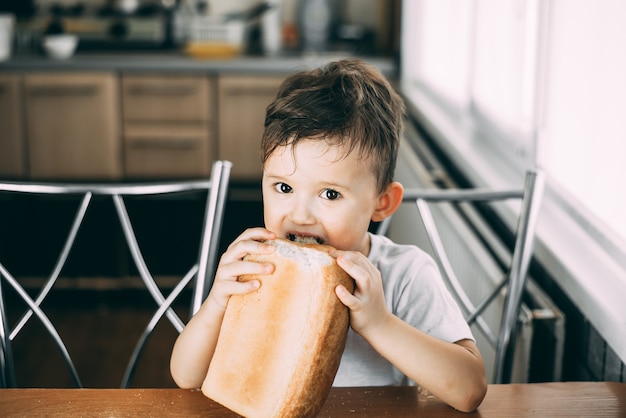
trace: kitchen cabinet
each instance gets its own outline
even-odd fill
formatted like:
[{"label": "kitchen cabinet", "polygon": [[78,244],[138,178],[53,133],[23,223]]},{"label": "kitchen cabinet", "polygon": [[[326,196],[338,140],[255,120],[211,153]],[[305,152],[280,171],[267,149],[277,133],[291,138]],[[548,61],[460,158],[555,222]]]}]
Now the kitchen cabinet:
[{"label": "kitchen cabinet", "polygon": [[23,133],[23,114],[22,94],[21,90],[22,86],[22,79],[20,75],[8,73],[4,73],[0,75],[0,176],[8,178],[20,178],[26,175],[25,158],[25,151]]},{"label": "kitchen cabinet", "polygon": [[117,77],[114,73],[86,72],[28,73],[24,76],[24,103],[30,177],[34,179],[80,180],[91,179],[100,180],[122,178],[120,126],[117,110],[119,106],[119,90]]},{"label": "kitchen cabinet", "polygon": [[124,157],[124,170],[127,178],[202,177],[210,175],[211,164],[216,155],[212,132],[214,125],[213,89],[211,77],[201,75],[174,75],[133,74],[122,76]]},{"label": "kitchen cabinet", "polygon": [[259,148],[264,125],[266,107],[273,100],[284,77],[272,76],[251,76],[225,75],[218,78],[218,86],[219,122],[218,126],[219,148],[219,158],[233,162],[231,176],[234,180],[255,181],[261,179],[262,173]]}]

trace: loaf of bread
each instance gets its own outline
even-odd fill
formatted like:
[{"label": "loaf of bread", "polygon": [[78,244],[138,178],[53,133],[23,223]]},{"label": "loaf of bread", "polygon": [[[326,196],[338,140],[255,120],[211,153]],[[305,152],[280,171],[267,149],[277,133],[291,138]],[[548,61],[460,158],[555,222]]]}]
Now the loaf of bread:
[{"label": "loaf of bread", "polygon": [[272,254],[248,256],[249,260],[270,262],[276,267],[271,275],[251,275],[239,277],[240,282],[255,279],[261,282],[260,289],[250,293],[232,296],[229,301],[216,348],[202,390],[205,395],[241,415],[248,417],[311,417],[316,415],[323,405],[334,380],[345,344],[348,327],[349,311],[336,297],[335,288],[340,283],[353,292],[354,282],[336,263],[328,253],[331,247],[317,244],[304,244],[276,239],[276,250]]}]

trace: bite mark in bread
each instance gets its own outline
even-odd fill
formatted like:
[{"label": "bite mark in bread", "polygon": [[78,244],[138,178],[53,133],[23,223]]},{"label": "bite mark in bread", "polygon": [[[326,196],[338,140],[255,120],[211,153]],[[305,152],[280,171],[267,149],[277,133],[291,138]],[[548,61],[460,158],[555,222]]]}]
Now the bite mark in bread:
[{"label": "bite mark in bread", "polygon": [[324,244],[323,240],[321,238],[313,236],[306,236],[292,233],[288,233],[286,238],[290,241],[303,244]]}]

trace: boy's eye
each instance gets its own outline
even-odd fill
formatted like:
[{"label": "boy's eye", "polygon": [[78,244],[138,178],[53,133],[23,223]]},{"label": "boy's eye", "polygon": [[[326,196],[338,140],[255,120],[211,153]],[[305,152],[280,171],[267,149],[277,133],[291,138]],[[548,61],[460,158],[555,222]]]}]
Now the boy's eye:
[{"label": "boy's eye", "polygon": [[274,185],[275,189],[280,193],[287,194],[285,193],[290,193],[292,190],[291,186],[285,183],[279,182]]},{"label": "boy's eye", "polygon": [[322,193],[322,197],[328,200],[335,200],[339,198],[341,196],[340,193],[335,190],[331,189],[325,189]]}]

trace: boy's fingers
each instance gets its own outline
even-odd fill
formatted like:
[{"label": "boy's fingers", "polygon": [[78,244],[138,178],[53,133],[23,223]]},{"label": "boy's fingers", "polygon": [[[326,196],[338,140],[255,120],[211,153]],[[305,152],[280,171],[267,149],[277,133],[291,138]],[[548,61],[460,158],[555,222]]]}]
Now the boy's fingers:
[{"label": "boy's fingers", "polygon": [[270,254],[275,250],[275,246],[273,244],[252,240],[241,240],[243,241],[234,242],[222,256],[220,260],[221,264],[226,264],[233,263],[242,259],[247,255],[252,254]]},{"label": "boy's fingers", "polygon": [[212,300],[215,305],[219,307],[223,311],[227,310],[226,309],[229,298],[233,295],[245,294],[253,291],[259,288],[261,285],[260,281],[256,280],[251,280],[246,282],[230,281],[224,281],[218,285],[214,286],[211,291],[208,298]]},{"label": "boy's fingers", "polygon": [[260,281],[258,280],[249,280],[251,281],[242,282],[232,281],[223,283],[222,286],[221,291],[229,295],[236,295],[248,293],[257,289],[261,286]]},{"label": "boy's fingers", "polygon": [[251,240],[256,241],[271,240],[276,238],[276,234],[264,228],[257,227],[255,228],[248,228],[242,233],[231,243],[231,247],[243,241],[247,241]]},{"label": "boy's fingers", "polygon": [[253,291],[257,289],[261,286],[261,284],[259,280],[248,280],[250,281],[242,282],[237,282],[242,285],[241,286],[240,285],[237,293],[240,294],[247,293]]},{"label": "boy's fingers", "polygon": [[356,309],[359,302],[359,300],[342,285],[336,285],[335,292],[340,301],[347,307],[352,310],[352,309]]},{"label": "boy's fingers", "polygon": [[368,291],[370,287],[369,283],[370,279],[370,276],[366,267],[363,267],[352,259],[350,253],[342,253],[338,255],[337,260],[338,265],[355,280],[357,289],[364,292]]},{"label": "boy's fingers", "polygon": [[249,261],[236,260],[235,262],[224,264],[220,267],[220,271],[216,276],[216,280],[227,281],[236,281],[239,276],[247,274],[271,274],[274,269],[274,265],[270,263],[249,262]]}]

